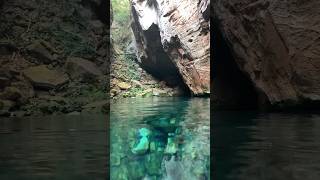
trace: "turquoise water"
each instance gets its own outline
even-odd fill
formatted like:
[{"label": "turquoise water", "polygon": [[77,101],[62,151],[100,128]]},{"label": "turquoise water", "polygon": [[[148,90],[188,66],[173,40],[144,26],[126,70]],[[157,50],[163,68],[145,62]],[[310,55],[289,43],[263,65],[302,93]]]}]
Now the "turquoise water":
[{"label": "turquoise water", "polygon": [[210,178],[210,113],[210,99],[200,98],[131,98],[121,100],[111,103],[110,126],[111,130],[110,135],[111,146],[110,165],[111,169],[110,174],[112,180],[154,180],[158,179],[171,180],[205,180]]},{"label": "turquoise water", "polygon": [[87,114],[73,116],[69,115],[38,117],[12,118],[0,118],[0,180],[40,180],[44,179],[61,180],[84,180],[91,179],[102,180],[106,179],[107,174],[106,172],[108,159],[107,152],[107,119],[105,115]]},{"label": "turquoise water", "polygon": [[268,113],[246,112],[213,112],[212,128],[214,160],[214,167],[213,178],[219,180],[313,180],[320,179],[320,114],[312,112],[298,113]]}]

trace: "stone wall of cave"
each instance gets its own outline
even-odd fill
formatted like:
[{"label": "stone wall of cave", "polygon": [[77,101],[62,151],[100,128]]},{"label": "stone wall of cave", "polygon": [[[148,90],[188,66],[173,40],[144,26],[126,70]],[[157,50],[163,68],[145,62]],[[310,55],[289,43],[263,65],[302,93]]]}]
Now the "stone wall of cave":
[{"label": "stone wall of cave", "polygon": [[[170,87],[178,87],[183,94],[187,95],[191,94],[189,89],[184,82],[182,77],[177,68],[172,61],[168,55],[165,51],[161,42],[160,32],[158,26],[154,24],[147,30],[144,31],[138,23],[132,22],[131,26],[134,34],[135,45],[137,50],[137,63],[145,70],[154,77],[161,81],[164,81]],[[137,22],[137,15],[134,9],[132,9],[132,13],[133,17]]]},{"label": "stone wall of cave", "polygon": [[214,106],[224,109],[250,109],[263,108],[268,106],[263,94],[259,93],[248,76],[243,72],[239,68],[232,54],[232,51],[229,47],[228,43],[224,38],[223,33],[220,31],[218,22],[214,20],[213,25],[215,27],[211,33],[211,43],[213,50],[213,55],[211,80],[212,84],[212,97]]}]

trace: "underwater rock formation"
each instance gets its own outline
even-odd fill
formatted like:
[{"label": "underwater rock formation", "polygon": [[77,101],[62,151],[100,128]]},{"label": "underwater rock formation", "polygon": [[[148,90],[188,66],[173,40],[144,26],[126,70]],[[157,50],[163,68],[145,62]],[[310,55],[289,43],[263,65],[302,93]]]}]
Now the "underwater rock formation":
[{"label": "underwater rock formation", "polygon": [[214,10],[213,14],[218,23],[218,27],[223,34],[224,38],[231,50],[235,61],[240,69],[253,83],[256,89],[267,97],[266,100],[275,105],[288,105],[303,104],[307,102],[320,102],[320,96],[320,24],[318,20],[320,17],[319,11],[320,7],[320,2],[316,0],[305,1],[255,0],[246,0],[242,1],[234,0],[217,0],[212,4]]},{"label": "underwater rock formation", "polygon": [[175,1],[153,0],[155,1],[141,0],[131,0],[133,20],[132,26],[137,57],[142,66],[155,74],[159,74],[166,78],[172,79],[172,76],[180,76],[181,80],[188,87],[193,95],[204,95],[210,93],[210,43],[209,8],[209,0],[193,1],[179,0]]}]

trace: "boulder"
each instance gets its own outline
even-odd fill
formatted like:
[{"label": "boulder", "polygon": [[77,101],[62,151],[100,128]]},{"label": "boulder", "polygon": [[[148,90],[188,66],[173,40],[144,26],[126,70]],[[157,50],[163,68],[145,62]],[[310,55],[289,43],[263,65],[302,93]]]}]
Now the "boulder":
[{"label": "boulder", "polygon": [[45,65],[41,65],[39,66],[31,67],[24,70],[23,73],[26,78],[31,82],[34,87],[35,88],[39,89],[48,90],[52,89],[57,88],[68,82],[68,76],[61,72],[55,71],[57,70],[52,70],[48,69]]},{"label": "boulder", "polygon": [[142,129],[139,129],[138,135],[140,138],[138,143],[132,150],[133,153],[136,154],[144,154],[148,151],[150,147],[150,143],[149,138],[151,134],[151,131],[149,129],[145,128],[140,128]]},{"label": "boulder", "polygon": [[90,61],[82,58],[75,57],[71,57],[67,59],[66,66],[66,70],[70,77],[75,80],[78,79],[83,82],[87,82],[89,83],[93,81],[97,81],[99,77],[103,75],[99,68],[98,69],[97,65]]},{"label": "boulder", "polygon": [[116,85],[122,90],[127,90],[131,88],[131,85],[129,83],[123,82],[121,82]]}]

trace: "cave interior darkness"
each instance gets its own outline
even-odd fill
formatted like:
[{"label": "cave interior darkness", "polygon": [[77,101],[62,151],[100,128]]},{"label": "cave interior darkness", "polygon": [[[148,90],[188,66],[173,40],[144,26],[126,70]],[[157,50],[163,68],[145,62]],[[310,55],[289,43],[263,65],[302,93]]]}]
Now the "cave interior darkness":
[{"label": "cave interior darkness", "polygon": [[165,81],[169,87],[179,87],[180,91],[186,96],[190,96],[191,94],[190,90],[184,82],[183,79],[178,71],[178,69],[171,60],[167,53],[165,52],[161,43],[160,31],[157,25],[153,24],[147,31],[144,31],[145,38],[147,47],[150,51],[148,53],[149,58],[144,61],[143,58],[141,63],[139,63],[141,67],[147,71],[150,74],[157,79],[161,81]]},{"label": "cave interior darkness", "polygon": [[232,51],[229,44],[225,39],[223,34],[219,28],[219,23],[216,19],[213,22],[213,31],[211,31],[211,48],[213,48],[212,56],[213,58],[211,65],[211,89],[213,101],[213,105],[219,108],[226,109],[254,109],[261,108],[259,100],[259,95],[257,91],[249,77],[240,70],[232,54]]}]

